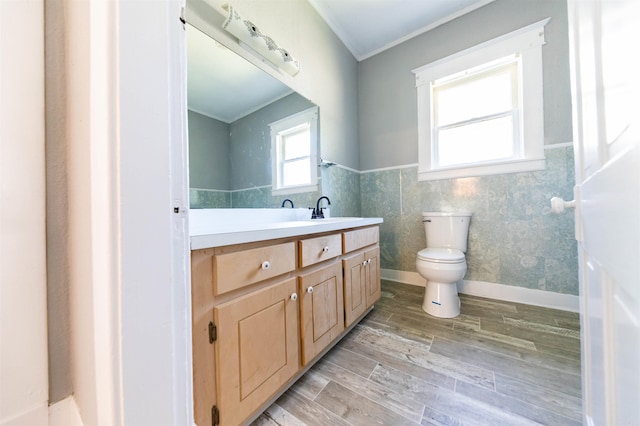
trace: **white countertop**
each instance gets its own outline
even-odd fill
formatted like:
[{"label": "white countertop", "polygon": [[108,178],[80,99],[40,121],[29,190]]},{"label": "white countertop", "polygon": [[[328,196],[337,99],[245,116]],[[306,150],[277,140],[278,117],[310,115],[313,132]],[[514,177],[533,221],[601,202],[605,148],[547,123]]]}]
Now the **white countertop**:
[{"label": "white countertop", "polygon": [[[323,219],[298,219],[291,209],[283,209],[281,215],[289,215],[280,220],[272,214],[260,215],[257,209],[206,209],[198,211],[192,209],[193,214],[190,214],[190,241],[192,250],[221,246],[282,238],[318,233],[335,231],[352,228],[379,224],[383,222],[383,218],[338,217]],[[243,220],[248,210],[252,217]],[[281,210],[281,209],[259,209],[263,210]]]}]

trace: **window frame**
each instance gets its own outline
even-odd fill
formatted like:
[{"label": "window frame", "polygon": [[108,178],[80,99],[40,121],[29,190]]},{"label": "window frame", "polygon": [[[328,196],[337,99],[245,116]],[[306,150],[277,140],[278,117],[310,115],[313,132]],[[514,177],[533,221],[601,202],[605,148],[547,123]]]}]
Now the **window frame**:
[{"label": "window frame", "polygon": [[[540,170],[545,169],[544,146],[543,86],[542,47],[544,43],[544,28],[549,18],[480,44],[413,70],[416,80],[418,115],[418,180],[422,181]],[[433,82],[512,55],[519,55],[520,103],[520,139],[514,149],[520,155],[507,159],[480,161],[443,167],[435,163],[433,125],[433,115],[431,93]]]},{"label": "window frame", "polygon": [[[291,115],[269,124],[271,131],[272,184],[272,195],[284,195],[307,192],[318,191],[318,107],[316,106]],[[310,167],[309,184],[284,186],[281,184],[282,180],[282,166],[284,162],[281,158],[282,149],[279,136],[290,131],[295,128],[305,125],[307,123],[309,124],[310,142],[310,153],[309,157]]]}]

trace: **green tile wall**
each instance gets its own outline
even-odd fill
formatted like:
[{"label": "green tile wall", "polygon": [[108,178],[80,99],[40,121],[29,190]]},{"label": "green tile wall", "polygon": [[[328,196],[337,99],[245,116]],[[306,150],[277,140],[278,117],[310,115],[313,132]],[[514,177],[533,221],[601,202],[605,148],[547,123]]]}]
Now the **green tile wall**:
[{"label": "green tile wall", "polygon": [[194,209],[211,208],[227,208],[231,207],[231,192],[227,191],[209,190],[190,188],[189,192],[190,198],[190,208]]},{"label": "green tile wall", "polygon": [[[344,217],[349,216],[360,216],[360,174],[355,171],[337,166],[327,168],[322,168],[318,191],[306,193],[277,196],[271,196],[271,186],[267,186],[233,191],[223,191],[190,189],[190,207],[194,209],[201,208],[279,208],[285,198],[291,199],[296,207],[315,207],[317,199],[324,194],[331,199],[331,215]],[[322,205],[327,206],[324,200]]]},{"label": "green tile wall", "polygon": [[546,171],[421,182],[417,182],[417,166],[391,170],[362,173],[360,177],[361,211],[363,216],[379,216],[385,218],[381,228],[381,268],[415,272],[415,256],[426,244],[421,217],[421,211],[448,211],[463,210],[473,212],[470,228],[467,256],[468,270],[464,279],[497,283],[574,295],[578,295],[578,270],[577,247],[574,235],[574,210],[561,215],[550,213],[549,201],[552,196],[560,196],[568,200],[573,199],[574,174],[573,151],[569,145],[545,150]]}]

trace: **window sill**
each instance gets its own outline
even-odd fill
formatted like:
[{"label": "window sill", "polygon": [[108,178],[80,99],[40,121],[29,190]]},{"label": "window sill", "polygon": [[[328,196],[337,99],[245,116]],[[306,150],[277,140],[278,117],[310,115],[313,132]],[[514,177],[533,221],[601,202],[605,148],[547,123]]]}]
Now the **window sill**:
[{"label": "window sill", "polygon": [[545,169],[545,158],[539,158],[537,159],[529,159],[513,160],[497,163],[473,165],[469,165],[458,167],[422,170],[418,169],[418,181],[424,181],[460,178],[512,173],[538,171]]},{"label": "window sill", "polygon": [[308,185],[292,187],[278,189],[272,190],[272,195],[275,196],[294,194],[309,192],[314,192],[318,190],[318,184],[314,185]]}]

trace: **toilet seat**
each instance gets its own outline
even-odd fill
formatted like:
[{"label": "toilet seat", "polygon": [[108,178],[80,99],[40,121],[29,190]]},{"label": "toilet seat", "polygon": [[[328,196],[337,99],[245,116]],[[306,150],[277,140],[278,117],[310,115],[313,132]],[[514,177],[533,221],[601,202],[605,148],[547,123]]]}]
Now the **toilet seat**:
[{"label": "toilet seat", "polygon": [[418,252],[417,257],[420,260],[437,263],[450,264],[461,263],[465,261],[465,256],[463,252],[459,250],[455,249],[441,248],[426,248]]}]

